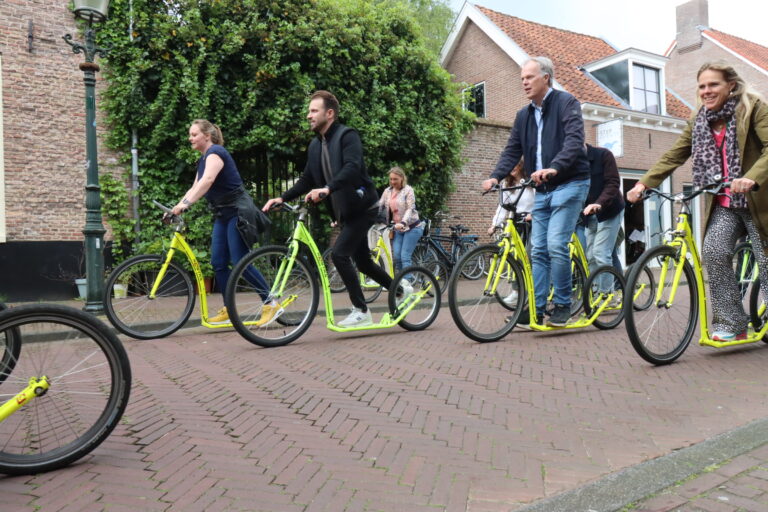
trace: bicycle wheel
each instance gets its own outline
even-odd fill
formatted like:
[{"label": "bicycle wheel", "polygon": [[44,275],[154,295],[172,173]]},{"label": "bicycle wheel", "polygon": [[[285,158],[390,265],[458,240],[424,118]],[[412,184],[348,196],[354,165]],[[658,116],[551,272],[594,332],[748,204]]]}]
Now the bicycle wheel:
[{"label": "bicycle wheel", "polygon": [[[439,312],[441,303],[441,293],[429,293],[433,290],[438,290],[437,281],[430,271],[425,268],[417,266],[410,266],[397,273],[390,288],[388,296],[388,303],[391,315],[395,317],[399,315],[398,309],[402,306],[408,306],[414,301],[418,301],[405,318],[400,321],[399,325],[408,331],[417,331],[425,329],[434,322]],[[413,289],[411,293],[405,294],[407,288]]]},{"label": "bicycle wheel", "polygon": [[579,259],[574,257],[571,259],[572,279],[571,312],[571,316],[577,315],[581,310],[584,304],[585,293],[587,289],[587,272]]},{"label": "bicycle wheel", "polygon": [[328,247],[322,254],[323,261],[326,268],[329,284],[330,291],[333,293],[339,293],[345,291],[346,287],[331,258],[332,249]]},{"label": "bicycle wheel", "polygon": [[[660,269],[656,290],[652,305],[647,309],[641,310],[631,307],[632,301],[625,301],[624,309],[626,329],[632,345],[641,357],[652,364],[661,365],[672,363],[685,351],[693,336],[698,315],[698,299],[696,277],[691,264],[686,260],[683,265],[683,273],[678,281],[674,280],[675,266],[678,261],[677,249],[667,246],[658,246],[645,252],[633,266],[627,282],[627,289],[635,290],[644,266]],[[671,293],[674,293],[674,301],[670,302]],[[661,275],[666,268],[666,274],[662,280]]]},{"label": "bicycle wheel", "polygon": [[[474,279],[478,279],[484,275],[484,263],[483,259],[478,257],[473,261],[469,261],[461,270],[463,276],[467,279],[473,280]],[[458,254],[457,261],[471,250],[478,246],[472,242],[461,244],[456,254]]]},{"label": "bicycle wheel", "polygon": [[[240,260],[233,270],[226,291],[226,303],[233,326],[247,341],[263,347],[275,347],[285,345],[300,337],[309,327],[318,309],[319,297],[319,288],[316,277],[304,258],[299,255],[291,262],[288,257],[288,248],[280,246],[268,246],[253,251]],[[276,314],[265,320],[263,313],[270,314],[262,298],[268,294],[281,305]],[[254,279],[253,267],[262,275],[269,289],[264,291]],[[284,261],[293,265],[287,276],[280,273],[281,265]],[[278,278],[284,283],[282,291],[278,290]]]},{"label": "bicycle wheel", "polygon": [[[0,384],[5,380],[12,370],[19,355],[21,345],[20,332],[18,328],[13,328],[0,332],[0,351],[2,351],[2,356],[0,359]],[[0,303],[0,311],[4,311],[8,308],[4,303]]]},{"label": "bicycle wheel", "polygon": [[15,359],[12,371],[0,385],[0,395],[7,399],[13,397],[27,386],[32,379],[46,378],[50,387],[24,405],[0,423],[0,472],[10,474],[28,474],[53,470],[71,463],[89,453],[107,437],[120,420],[128,402],[131,384],[131,370],[125,350],[110,328],[90,314],[72,308],[55,305],[35,304],[16,307],[0,313],[0,332],[19,330],[22,347]]},{"label": "bicycle wheel", "polygon": [[595,309],[600,307],[612,292],[614,294],[603,311],[593,322],[594,326],[603,330],[612,329],[619,325],[624,318],[623,301],[625,294],[625,281],[623,275],[611,266],[602,266],[592,273],[586,282],[584,298],[585,313],[590,316]]},{"label": "bicycle wheel", "polygon": [[447,288],[449,274],[447,266],[442,262],[434,249],[425,244],[420,243],[415,248],[411,258],[413,265],[423,267],[430,271],[436,279],[441,295]]},{"label": "bicycle wheel", "polygon": [[757,261],[753,252],[751,243],[744,242],[737,245],[734,250],[733,266],[742,299],[748,299],[751,285],[758,279],[758,270]]},{"label": "bicycle wheel", "polygon": [[[507,335],[515,326],[524,307],[526,296],[523,275],[524,270],[518,261],[508,256],[504,263],[501,258],[499,246],[493,244],[477,247],[465,255],[457,264],[449,280],[448,293],[449,306],[453,320],[462,333],[471,339],[480,342],[496,341]],[[485,278],[472,280],[463,277],[462,269],[466,266],[476,266],[476,258],[481,258],[486,272]],[[498,285],[492,292],[493,284],[498,276]]]},{"label": "bicycle wheel", "polygon": [[105,290],[111,291],[115,283],[127,283],[127,293],[125,298],[114,298],[112,293],[105,293],[104,305],[107,318],[119,331],[134,338],[146,340],[167,336],[179,329],[187,322],[193,310],[195,302],[194,289],[189,274],[174,262],[171,262],[158,286],[154,298],[150,294],[166,257],[159,255],[141,255],[126,260],[111,273],[105,285]]},{"label": "bicycle wheel", "polygon": [[[633,294],[632,301],[632,305],[635,310],[640,311],[648,309],[653,302],[655,294],[655,278],[652,269],[647,266],[643,266],[635,283],[635,288],[630,292]],[[625,280],[627,280],[633,266],[628,267],[625,273]]]},{"label": "bicycle wheel", "polygon": [[[758,279],[754,284],[750,292],[749,307],[750,320],[755,331],[762,329],[768,319],[768,299],[764,297],[760,287],[760,280]],[[763,337],[763,341],[768,343],[768,333]]]}]

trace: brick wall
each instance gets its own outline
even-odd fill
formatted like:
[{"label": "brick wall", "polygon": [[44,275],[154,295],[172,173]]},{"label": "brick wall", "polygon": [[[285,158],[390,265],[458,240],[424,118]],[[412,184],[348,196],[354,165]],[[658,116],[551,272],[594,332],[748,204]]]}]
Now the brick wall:
[{"label": "brick wall", "polygon": [[473,23],[469,23],[456,45],[456,50],[444,66],[458,81],[474,84],[485,81],[487,118],[511,123],[518,109],[527,102],[520,86],[520,76],[521,68],[513,61],[481,30]]},{"label": "brick wall", "polygon": [[764,96],[768,96],[768,76],[761,73],[753,67],[708,40],[704,38],[701,47],[693,51],[681,53],[676,48],[670,56],[670,60],[665,67],[667,85],[671,88],[686,101],[695,106],[697,97],[696,90],[696,74],[698,70],[705,62],[722,59],[734,66],[739,75]]},{"label": "brick wall", "polygon": [[[84,60],[82,55],[75,55],[61,37],[70,32],[76,40],[82,39],[65,0],[4,0],[0,12],[0,50],[3,56],[3,83],[6,219],[7,241],[70,241],[83,239],[85,167],[85,113],[83,75],[77,66]],[[98,150],[102,174],[114,166],[117,158],[100,144]],[[32,51],[28,50],[28,28],[32,21]],[[101,85],[97,85],[97,101]]]}]

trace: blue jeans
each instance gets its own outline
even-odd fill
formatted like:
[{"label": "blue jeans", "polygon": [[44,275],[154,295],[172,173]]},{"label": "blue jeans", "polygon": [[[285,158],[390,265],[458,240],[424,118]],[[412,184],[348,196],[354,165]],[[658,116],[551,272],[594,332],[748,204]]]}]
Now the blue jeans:
[{"label": "blue jeans", "polygon": [[[608,219],[599,223],[595,215],[591,215],[586,218],[586,233],[587,241],[586,252],[588,260],[590,273],[593,273],[599,266],[612,265],[612,255],[614,250],[616,239],[621,223],[623,211]],[[606,292],[610,291],[611,279],[610,275],[601,275],[597,284],[599,292]]]},{"label": "blue jeans", "polygon": [[396,272],[412,265],[412,254],[416,246],[424,231],[423,223],[405,232],[394,231],[394,237],[392,245],[394,265]]},{"label": "blue jeans", "polygon": [[579,214],[583,207],[590,185],[590,180],[581,180],[568,182],[557,187],[553,191],[536,192],[532,218],[532,266],[537,314],[540,315],[544,312],[551,282],[554,287],[553,304],[570,307],[572,290],[571,270],[568,243],[575,229]]},{"label": "blue jeans", "polygon": [[[247,254],[249,250],[237,229],[237,216],[227,219],[216,218],[213,225],[211,249],[211,262],[219,290],[224,293],[231,273],[230,266],[234,266]],[[245,278],[252,285],[263,300],[267,300],[269,293],[269,288],[263,276],[252,264],[245,272]]]}]

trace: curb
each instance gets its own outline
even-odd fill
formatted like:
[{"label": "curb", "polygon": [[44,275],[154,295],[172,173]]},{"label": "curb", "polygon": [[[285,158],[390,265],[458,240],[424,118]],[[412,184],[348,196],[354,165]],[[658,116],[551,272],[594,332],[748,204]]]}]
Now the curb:
[{"label": "curb", "polygon": [[594,482],[556,496],[542,500],[517,510],[516,512],[612,512],[620,510],[628,505],[648,497],[690,476],[701,472],[707,467],[736,457],[765,444],[768,440],[768,418],[763,418],[699,443],[639,464],[602,478]]}]

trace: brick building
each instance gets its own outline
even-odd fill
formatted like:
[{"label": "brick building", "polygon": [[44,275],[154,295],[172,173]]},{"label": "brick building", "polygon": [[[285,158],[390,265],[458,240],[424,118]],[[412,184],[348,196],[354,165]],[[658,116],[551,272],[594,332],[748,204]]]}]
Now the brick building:
[{"label": "brick building", "polygon": [[[673,143],[682,131],[692,107],[667,85],[666,74],[669,58],[633,48],[619,51],[600,38],[568,31],[528,21],[466,2],[441,52],[441,63],[457,80],[468,84],[468,108],[479,116],[475,128],[469,135],[464,153],[466,162],[462,171],[456,177],[456,191],[449,199],[449,206],[454,213],[460,214],[476,233],[485,233],[496,206],[493,198],[480,196],[479,185],[492,171],[509,135],[509,131],[517,111],[528,103],[520,85],[521,65],[530,57],[541,55],[550,57],[555,65],[554,88],[570,92],[581,102],[587,142],[608,147],[616,154],[624,191],[631,188],[637,180]],[[672,223],[671,207],[648,200],[642,207],[626,208],[624,224],[626,234],[640,236],[644,245],[659,243],[657,234]],[[691,183],[690,164],[685,165],[662,185],[667,189],[680,190]],[[629,245],[625,244],[624,256],[628,254]],[[636,245],[631,249],[640,250],[642,246]]]},{"label": "brick building", "polygon": [[[76,292],[72,279],[82,272],[83,229],[85,221],[84,193],[85,179],[85,113],[83,75],[78,66],[84,56],[74,54],[61,37],[69,32],[76,39],[83,39],[65,0],[11,0],[3,2],[0,12],[0,270],[0,300],[20,300],[44,298],[72,298]],[[100,173],[111,172],[116,164],[116,157],[99,145]]]},{"label": "brick building", "polygon": [[676,7],[676,38],[665,53],[669,60],[666,69],[667,82],[669,86],[680,92],[681,96],[691,104],[696,104],[696,88],[695,73],[703,63],[714,60],[724,60],[732,64],[741,77],[765,97],[768,97],[768,48],[755,43],[715,29],[709,26],[708,4],[707,0],[693,0]]}]

